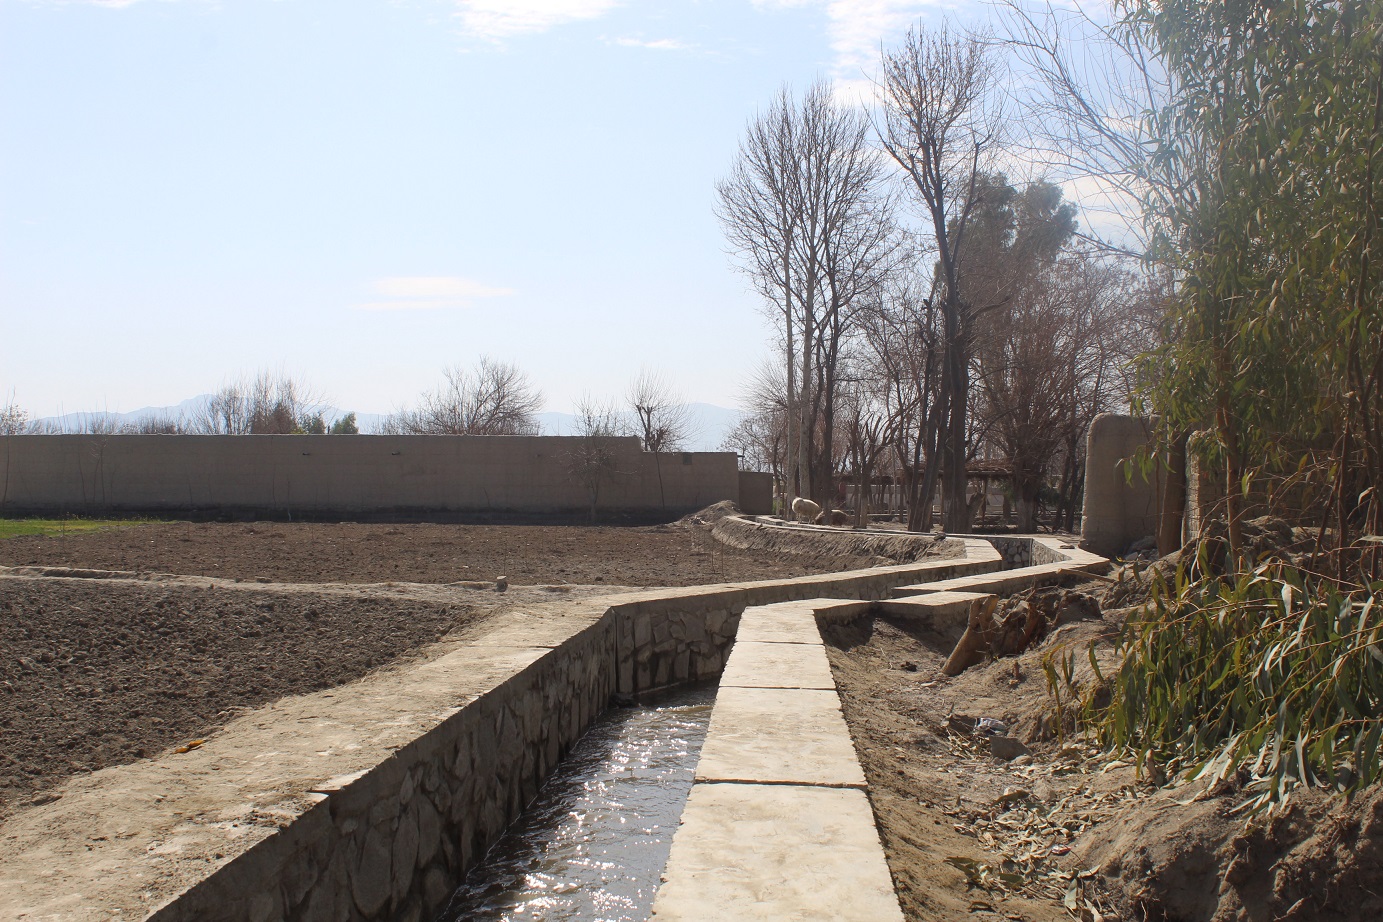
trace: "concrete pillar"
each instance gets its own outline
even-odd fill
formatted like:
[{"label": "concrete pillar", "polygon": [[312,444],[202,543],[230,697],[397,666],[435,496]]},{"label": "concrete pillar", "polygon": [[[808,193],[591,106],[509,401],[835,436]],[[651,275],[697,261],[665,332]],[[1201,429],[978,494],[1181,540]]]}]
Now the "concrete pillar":
[{"label": "concrete pillar", "polygon": [[1139,468],[1133,466],[1131,480],[1128,474],[1131,458],[1151,441],[1151,425],[1146,419],[1114,414],[1102,414],[1093,421],[1087,436],[1087,458],[1084,497],[1081,548],[1105,556],[1121,555],[1134,541],[1157,534],[1159,472],[1146,479]]}]

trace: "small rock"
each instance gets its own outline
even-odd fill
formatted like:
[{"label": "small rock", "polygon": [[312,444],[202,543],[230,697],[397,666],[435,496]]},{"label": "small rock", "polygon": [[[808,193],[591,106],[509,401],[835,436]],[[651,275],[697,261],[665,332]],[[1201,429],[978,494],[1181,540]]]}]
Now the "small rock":
[{"label": "small rock", "polygon": [[507,576],[498,576],[495,581],[495,591],[502,593],[507,591],[509,585]]},{"label": "small rock", "polygon": [[914,672],[918,671],[918,665],[914,662],[906,661],[900,664],[900,668],[905,671]]},{"label": "small rock", "polygon": [[1031,792],[1023,788],[1006,788],[1005,790],[995,802],[995,806],[1005,806],[1009,804],[1025,800],[1031,797]]},{"label": "small rock", "polygon": [[1001,735],[994,735],[990,741],[991,753],[996,757],[1008,761],[1023,756],[1030,755],[1030,750],[1021,742],[1013,738]]},{"label": "small rock", "polygon": [[1011,764],[1017,766],[1032,764],[1034,760],[1031,755],[1021,755],[1011,760]]}]

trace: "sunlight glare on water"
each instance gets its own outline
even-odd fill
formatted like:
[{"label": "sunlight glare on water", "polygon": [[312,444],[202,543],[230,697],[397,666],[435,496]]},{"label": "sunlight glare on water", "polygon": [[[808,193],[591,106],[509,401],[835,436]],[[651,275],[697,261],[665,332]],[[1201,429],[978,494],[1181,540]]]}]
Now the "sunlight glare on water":
[{"label": "sunlight glare on water", "polygon": [[484,920],[488,922],[574,920],[586,922],[645,922],[648,918],[677,824],[688,796],[715,695],[714,685],[675,692],[648,704],[610,710],[591,727],[529,807],[455,893],[441,921]]}]

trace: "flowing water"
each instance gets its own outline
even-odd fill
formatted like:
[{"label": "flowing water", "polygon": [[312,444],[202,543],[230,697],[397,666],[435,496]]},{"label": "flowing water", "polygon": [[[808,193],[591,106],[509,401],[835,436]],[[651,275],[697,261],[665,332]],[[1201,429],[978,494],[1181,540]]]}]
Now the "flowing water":
[{"label": "flowing water", "polygon": [[530,920],[583,920],[589,922],[645,922],[649,916],[674,833],[691,788],[716,689],[713,685],[681,690],[634,707],[612,709],[593,724],[524,813],[465,880],[440,918],[441,922]]}]

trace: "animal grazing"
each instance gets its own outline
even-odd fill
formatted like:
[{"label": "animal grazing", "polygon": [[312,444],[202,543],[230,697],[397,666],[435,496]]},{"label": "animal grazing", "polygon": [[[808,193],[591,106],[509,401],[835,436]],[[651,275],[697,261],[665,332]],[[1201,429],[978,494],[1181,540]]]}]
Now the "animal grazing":
[{"label": "animal grazing", "polygon": [[796,497],[791,504],[791,510],[797,522],[808,523],[812,522],[821,511],[821,507],[815,502],[802,497]]},{"label": "animal grazing", "polygon": [[[830,514],[830,525],[838,527],[844,527],[850,525],[850,518],[848,513],[840,509],[833,509]],[[814,519],[814,523],[819,525],[826,524],[826,513],[823,511],[817,514]]]}]

